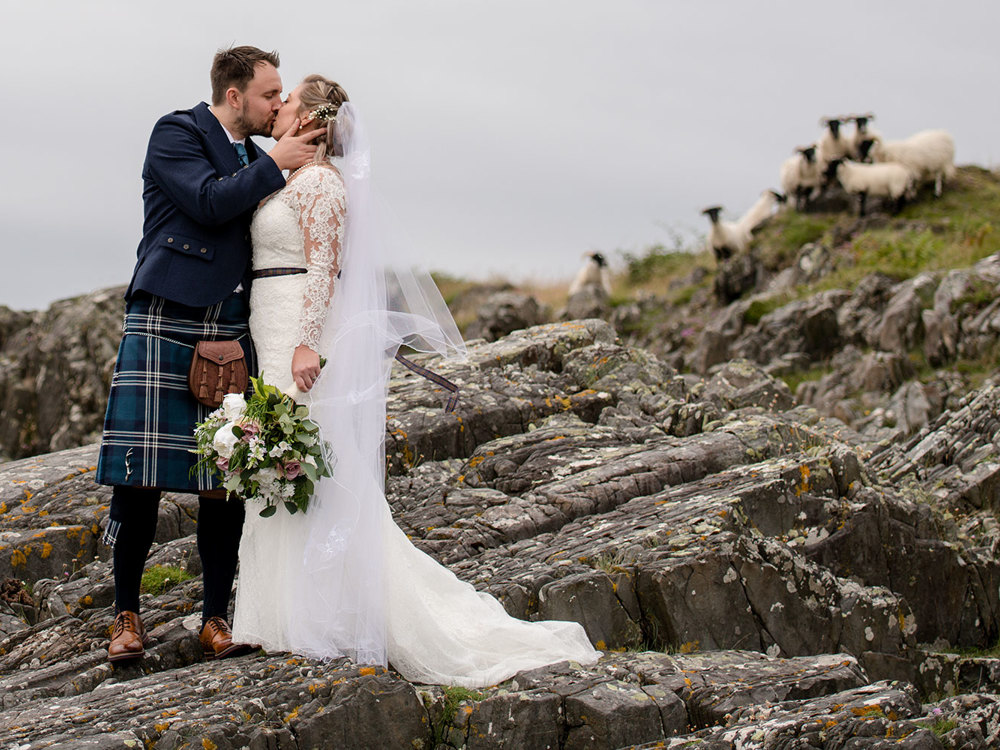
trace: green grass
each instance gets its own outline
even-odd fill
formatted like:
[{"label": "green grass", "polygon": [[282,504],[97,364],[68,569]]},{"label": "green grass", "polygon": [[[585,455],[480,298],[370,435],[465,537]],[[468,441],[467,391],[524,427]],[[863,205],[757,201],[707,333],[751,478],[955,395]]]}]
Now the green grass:
[{"label": "green grass", "polygon": [[837,223],[843,214],[834,213],[806,214],[789,209],[772,218],[770,222],[758,231],[755,237],[755,245],[758,249],[758,255],[767,269],[774,270],[784,268],[792,263],[803,245],[823,239]]},{"label": "green grass", "polygon": [[918,726],[929,729],[939,738],[956,728],[958,725],[956,721],[952,719],[945,719],[941,718],[934,722],[917,722]]},{"label": "green grass", "polygon": [[744,313],[743,319],[745,324],[750,325],[757,325],[764,316],[788,304],[791,300],[790,295],[784,294],[781,294],[771,297],[753,300]]},{"label": "green grass", "polygon": [[195,577],[187,571],[177,566],[162,566],[156,565],[146,570],[142,576],[140,589],[144,593],[148,593],[156,596],[183,582]]},{"label": "green grass", "polygon": [[790,373],[785,375],[779,376],[788,386],[794,396],[798,387],[802,383],[816,381],[833,371],[832,367],[828,365],[823,365],[804,371]]}]

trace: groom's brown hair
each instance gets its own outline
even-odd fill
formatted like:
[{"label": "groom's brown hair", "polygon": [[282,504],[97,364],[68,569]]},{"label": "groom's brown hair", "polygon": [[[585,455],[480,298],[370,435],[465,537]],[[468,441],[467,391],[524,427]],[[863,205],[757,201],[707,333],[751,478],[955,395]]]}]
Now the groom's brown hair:
[{"label": "groom's brown hair", "polygon": [[213,105],[220,105],[225,99],[226,92],[230,87],[234,87],[241,92],[245,91],[250,80],[254,77],[256,66],[262,63],[267,63],[279,68],[279,57],[277,51],[267,52],[252,46],[239,46],[217,51],[213,61],[211,71],[212,101]]}]

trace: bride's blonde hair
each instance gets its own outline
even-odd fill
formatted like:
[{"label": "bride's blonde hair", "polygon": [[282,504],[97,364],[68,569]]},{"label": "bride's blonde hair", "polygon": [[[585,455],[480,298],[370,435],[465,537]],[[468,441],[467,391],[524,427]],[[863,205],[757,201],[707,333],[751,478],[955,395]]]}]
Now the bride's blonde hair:
[{"label": "bride's blonde hair", "polygon": [[319,110],[321,115],[318,119],[325,122],[327,134],[325,139],[319,140],[315,161],[319,162],[331,155],[341,155],[334,136],[335,117],[342,104],[349,100],[346,91],[337,83],[321,75],[313,74],[303,78],[300,98],[301,115],[307,116]]}]

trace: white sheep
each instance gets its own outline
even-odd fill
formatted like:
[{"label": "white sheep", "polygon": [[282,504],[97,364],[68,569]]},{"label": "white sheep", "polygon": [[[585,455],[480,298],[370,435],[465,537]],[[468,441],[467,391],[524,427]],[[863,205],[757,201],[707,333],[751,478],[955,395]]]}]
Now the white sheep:
[{"label": "white sheep", "polygon": [[724,260],[735,254],[744,253],[749,249],[753,231],[771,216],[776,205],[785,201],[785,196],[773,190],[764,190],[756,202],[735,222],[722,221],[718,218],[723,207],[713,206],[705,209],[701,212],[708,216],[711,222],[711,227],[708,239],[708,245],[713,251],[718,261]]},{"label": "white sheep", "polygon": [[955,173],[954,156],[955,150],[954,139],[947,130],[924,130],[905,139],[896,141],[886,141],[877,136],[865,142],[868,146],[868,150],[876,163],[899,163],[911,171],[914,180],[921,184],[932,180],[935,184],[935,195],[941,197],[944,178],[952,179]]},{"label": "white sheep", "polygon": [[821,121],[827,128],[823,133],[818,141],[816,155],[822,169],[826,169],[831,162],[852,156],[852,142],[839,130],[844,118],[836,117],[825,117]]},{"label": "white sheep", "polygon": [[584,264],[579,270],[571,283],[568,293],[571,297],[588,287],[599,288],[607,296],[611,295],[611,284],[609,270],[604,256],[600,253],[595,252],[586,254]]},{"label": "white sheep", "polygon": [[873,128],[869,124],[875,117],[873,113],[869,113],[849,115],[843,119],[855,122],[855,130],[851,138],[851,158],[861,161],[866,161],[866,155],[863,151],[863,143],[868,140],[873,140],[882,136]]},{"label": "white sheep", "polygon": [[791,198],[793,207],[800,210],[806,206],[808,202],[818,197],[823,184],[823,172],[816,158],[816,144],[805,147],[796,148],[796,154],[783,162],[780,171],[780,180],[782,191]]},{"label": "white sheep", "polygon": [[836,160],[829,165],[832,172],[848,194],[859,196],[859,215],[864,216],[867,197],[872,196],[896,200],[896,211],[901,209],[907,197],[913,197],[913,179],[910,170],[899,164],[892,163],[876,164],[867,164],[846,160]]}]

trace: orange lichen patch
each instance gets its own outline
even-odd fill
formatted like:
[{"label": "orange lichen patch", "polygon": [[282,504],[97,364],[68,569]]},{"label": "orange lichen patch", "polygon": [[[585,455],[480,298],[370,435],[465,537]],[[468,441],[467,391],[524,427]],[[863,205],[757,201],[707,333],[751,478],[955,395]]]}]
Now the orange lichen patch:
[{"label": "orange lichen patch", "polygon": [[796,495],[798,496],[805,492],[808,492],[810,488],[809,484],[810,470],[807,465],[802,465],[800,468],[800,473],[802,481],[801,485],[796,488]]},{"label": "orange lichen patch", "polygon": [[358,673],[362,676],[368,676],[375,675],[376,671],[374,667],[361,667]]},{"label": "orange lichen patch", "polygon": [[46,542],[42,544],[41,559],[47,559],[50,555],[53,549],[52,544]]},{"label": "orange lichen patch", "polygon": [[299,707],[295,707],[284,719],[285,723],[290,722],[298,716]]},{"label": "orange lichen patch", "polygon": [[602,640],[598,640],[598,641],[595,645],[596,650],[602,650],[600,651],[606,650],[607,646],[607,644]]},{"label": "orange lichen patch", "polygon": [[38,506],[34,506],[26,505],[22,504],[21,509],[22,514],[27,514],[36,512]]},{"label": "orange lichen patch", "polygon": [[204,750],[217,750],[217,745],[208,738],[203,738],[201,743]]},{"label": "orange lichen patch", "polygon": [[475,456],[468,460],[468,468],[474,468],[484,462],[486,458],[485,456]]},{"label": "orange lichen patch", "polygon": [[14,549],[10,557],[12,569],[13,568],[27,565],[27,555],[30,554],[30,547],[25,551]]},{"label": "orange lichen patch", "polygon": [[851,707],[851,713],[862,718],[882,718],[886,715],[880,705],[867,705],[866,706],[856,707]]},{"label": "orange lichen patch", "polygon": [[700,645],[700,641],[696,640],[688,642],[681,645],[679,649],[679,653],[685,654],[695,652],[699,650]]},{"label": "orange lichen patch", "polygon": [[77,539],[80,535],[80,527],[72,527],[67,530],[67,538],[72,539]]},{"label": "orange lichen patch", "polygon": [[40,532],[38,532],[33,535],[32,536],[33,539],[36,539],[44,537],[46,535],[44,531]]},{"label": "orange lichen patch", "polygon": [[292,658],[293,659],[288,659],[286,662],[287,665],[294,666],[301,664],[301,660],[300,659]]},{"label": "orange lichen patch", "polygon": [[96,523],[91,526],[90,530],[92,534],[96,536],[100,532],[100,528],[98,524],[97,525]]},{"label": "orange lichen patch", "polygon": [[88,607],[93,604],[93,600],[90,595],[86,595],[79,600],[81,604]]},{"label": "orange lichen patch", "polygon": [[5,513],[8,511],[8,507],[6,503],[4,502],[0,502],[0,513]]},{"label": "orange lichen patch", "polygon": [[460,432],[464,432],[464,422],[461,417],[456,414],[455,413],[455,417],[459,424],[459,426]]},{"label": "orange lichen patch", "polygon": [[33,496],[33,494],[29,489],[25,488],[24,490],[25,498],[26,501],[30,500]]},{"label": "orange lichen patch", "polygon": [[162,733],[166,731],[170,726],[169,721],[164,723],[154,724],[154,728],[158,733]]}]

